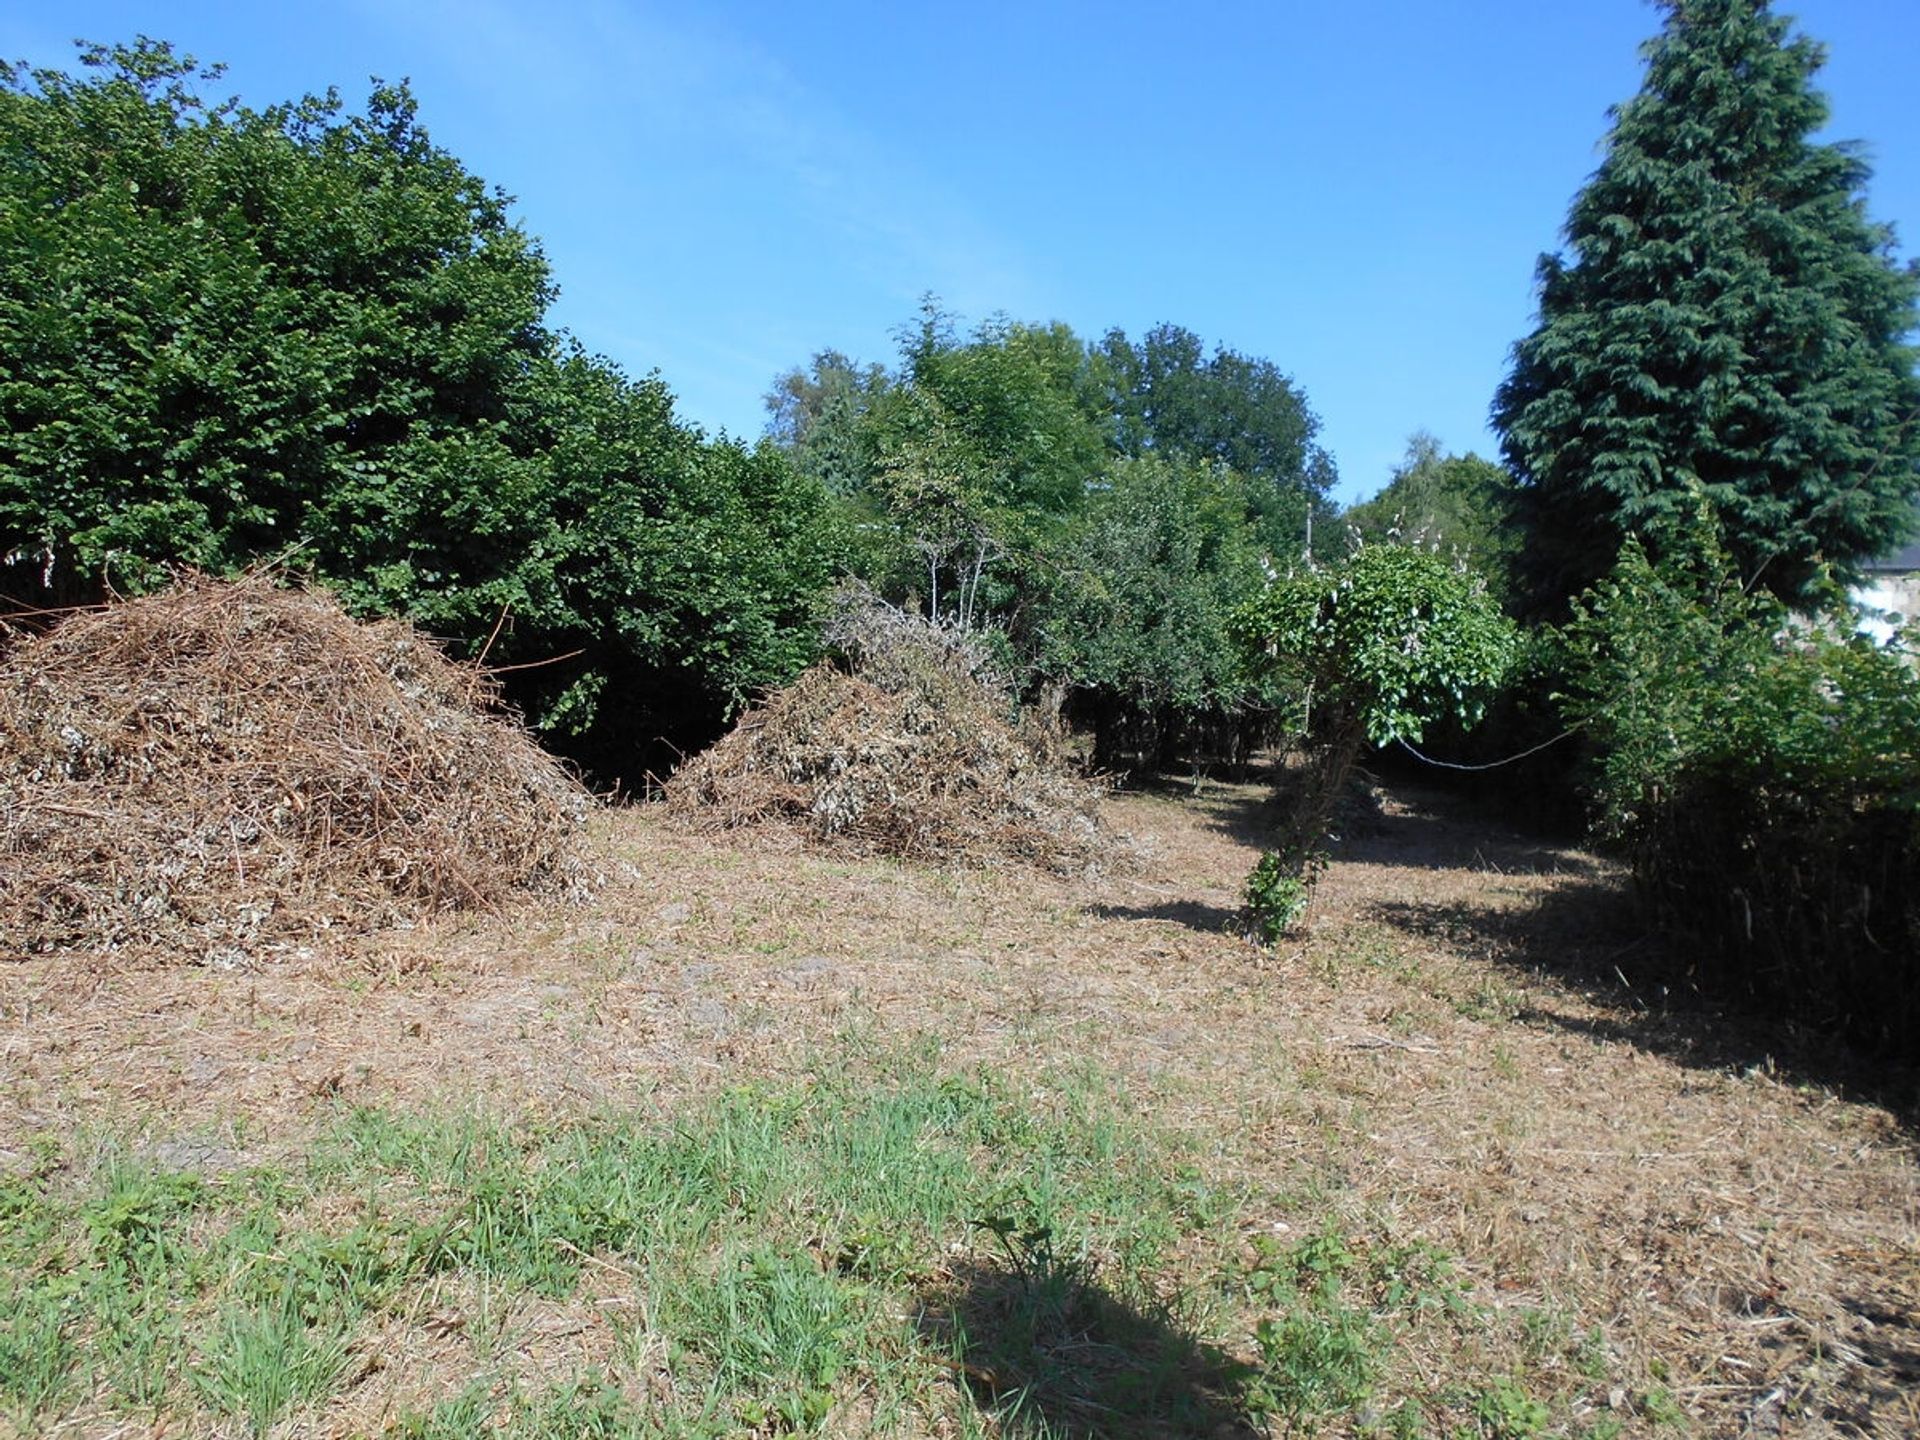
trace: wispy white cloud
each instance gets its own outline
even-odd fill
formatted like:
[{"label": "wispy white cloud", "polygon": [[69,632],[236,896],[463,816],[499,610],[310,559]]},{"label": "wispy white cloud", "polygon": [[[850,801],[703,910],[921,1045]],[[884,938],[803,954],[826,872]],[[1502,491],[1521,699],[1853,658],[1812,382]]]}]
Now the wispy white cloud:
[{"label": "wispy white cloud", "polygon": [[796,237],[810,232],[835,244],[840,265],[857,267],[904,312],[922,292],[933,288],[966,312],[1021,305],[1033,290],[1018,246],[903,150],[887,144],[884,118],[850,113],[824,98],[756,41],[736,31],[603,0],[533,12],[501,0],[445,0],[399,8],[358,0],[368,25],[405,28],[410,45],[426,47],[457,68],[505,114],[540,112],[541,130],[571,134],[607,156],[605,183],[613,190],[623,185],[622,164],[660,150],[707,158],[738,187],[755,180],[768,186],[767,222]]}]

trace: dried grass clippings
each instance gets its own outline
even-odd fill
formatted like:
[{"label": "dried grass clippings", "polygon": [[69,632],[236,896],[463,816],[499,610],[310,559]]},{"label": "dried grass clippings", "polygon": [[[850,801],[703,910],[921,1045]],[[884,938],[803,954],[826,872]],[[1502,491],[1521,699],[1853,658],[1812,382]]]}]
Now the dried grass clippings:
[{"label": "dried grass clippings", "polygon": [[497,687],[480,669],[456,663],[402,621],[357,622],[324,593],[278,588],[270,576],[256,573],[233,583],[190,574],[159,594],[73,615],[46,633],[18,640],[0,659],[0,953],[150,949],[233,965],[325,932],[356,933],[446,909],[491,908],[517,893],[578,894],[590,883],[581,842],[591,797],[497,703]]},{"label": "dried grass clippings", "polygon": [[1016,859],[1062,875],[1094,874],[1111,861],[1119,842],[1103,830],[1097,811],[1102,790],[1068,770],[1052,733],[1017,711],[1007,688],[996,680],[989,659],[966,637],[857,593],[846,599],[828,634],[853,660],[853,673],[818,665],[744,717],[732,733],[684,767],[667,786],[668,808],[693,827],[706,831],[785,822],[816,843],[863,854],[882,854],[931,863],[981,867]]}]

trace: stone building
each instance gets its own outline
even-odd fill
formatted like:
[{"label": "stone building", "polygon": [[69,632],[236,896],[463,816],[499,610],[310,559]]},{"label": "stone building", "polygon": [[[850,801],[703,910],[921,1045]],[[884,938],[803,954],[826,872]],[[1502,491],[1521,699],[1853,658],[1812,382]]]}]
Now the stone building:
[{"label": "stone building", "polygon": [[1893,627],[1898,624],[1910,624],[1920,618],[1920,543],[1914,543],[1864,565],[1862,580],[1850,593],[1862,612],[1861,629],[1884,642],[1891,637]]}]

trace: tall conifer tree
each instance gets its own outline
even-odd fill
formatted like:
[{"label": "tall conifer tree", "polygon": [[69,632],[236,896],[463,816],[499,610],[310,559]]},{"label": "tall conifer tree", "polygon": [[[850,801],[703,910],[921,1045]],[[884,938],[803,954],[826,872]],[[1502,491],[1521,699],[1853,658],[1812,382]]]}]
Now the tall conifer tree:
[{"label": "tall conifer tree", "polygon": [[1542,257],[1539,327],[1516,347],[1513,370],[1496,397],[1493,418],[1520,484],[1516,500],[1527,543],[1522,572],[1534,606],[1549,613],[1610,568],[1625,534],[1639,533],[1654,549],[1707,499],[1743,576],[1791,600],[1804,599],[1825,572],[1840,577],[1906,533],[1920,467],[1920,386],[1910,343],[1920,271],[1894,262],[1891,230],[1867,219],[1862,193],[1870,171],[1856,146],[1811,143],[1829,110],[1811,83],[1824,52],[1760,0],[1663,0],[1665,28],[1647,47],[1643,90],[1615,112],[1604,162],[1574,202],[1565,232],[1571,255]]}]

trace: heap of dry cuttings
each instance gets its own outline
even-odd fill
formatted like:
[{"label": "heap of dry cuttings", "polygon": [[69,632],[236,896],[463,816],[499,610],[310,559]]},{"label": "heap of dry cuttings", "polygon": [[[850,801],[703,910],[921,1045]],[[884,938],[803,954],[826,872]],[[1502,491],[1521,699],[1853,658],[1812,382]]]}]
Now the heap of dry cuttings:
[{"label": "heap of dry cuttings", "polygon": [[951,864],[990,865],[1013,857],[1065,875],[1095,871],[1112,856],[1114,843],[1098,820],[1099,789],[1066,770],[1048,731],[1018,716],[1010,695],[976,640],[857,594],[842,605],[827,637],[852,660],[852,673],[818,665],[745,716],[729,735],[680,770],[666,788],[669,807],[695,828],[718,829],[775,822],[793,826],[815,842],[855,851]]},{"label": "heap of dry cuttings", "polygon": [[47,633],[19,640],[0,661],[0,952],[150,949],[227,964],[326,931],[362,931],[441,909],[493,906],[517,892],[577,894],[590,883],[581,845],[590,797],[514,720],[498,712],[495,686],[479,669],[455,663],[403,622],[356,622],[324,594],[277,588],[266,575],[230,582],[188,576],[163,593],[72,616]]}]

